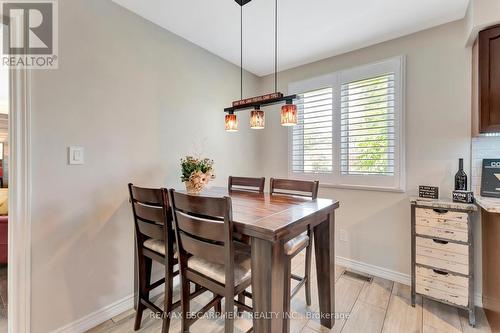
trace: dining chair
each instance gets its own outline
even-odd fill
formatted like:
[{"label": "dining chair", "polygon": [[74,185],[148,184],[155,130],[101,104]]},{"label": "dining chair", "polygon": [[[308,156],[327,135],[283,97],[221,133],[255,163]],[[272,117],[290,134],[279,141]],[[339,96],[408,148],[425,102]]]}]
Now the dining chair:
[{"label": "dining chair", "polygon": [[[311,306],[311,283],[310,279],[311,271],[312,249],[312,231],[309,227],[308,230],[289,240],[285,244],[284,252],[287,258],[285,266],[285,298],[284,302],[285,306],[285,312],[290,312],[290,300],[297,294],[301,287],[305,285],[306,305]],[[318,195],[319,181],[308,181],[270,178],[270,193],[272,194],[301,196],[308,197],[312,199],[316,199]],[[303,277],[291,273],[291,260],[304,249],[306,249],[305,268],[305,273]],[[291,279],[298,281],[298,285],[291,292]]]},{"label": "dining chair", "polygon": [[[178,275],[179,271],[174,271],[174,267],[178,262],[175,241],[175,237],[172,227],[172,220],[171,211],[168,201],[168,191],[163,188],[158,189],[137,187],[130,183],[128,185],[134,220],[135,230],[136,256],[138,285],[138,302],[134,326],[134,330],[140,329],[143,312],[147,307],[153,312],[161,315],[163,320],[162,333],[167,333],[169,329],[171,311],[180,305],[180,301],[173,303],[172,294],[174,276]],[[151,301],[149,297],[150,291],[160,286],[165,283],[164,310],[162,310]],[[163,265],[165,269],[165,277],[151,284],[151,272],[153,260]],[[189,297],[195,297],[205,291],[201,288],[197,288]]]},{"label": "dining chair", "polygon": [[242,190],[255,192],[262,193],[264,192],[265,182],[265,177],[258,178],[246,177],[237,177],[229,176],[228,181],[228,191],[235,190]]},{"label": "dining chair", "polygon": [[[251,285],[251,263],[250,248],[246,245],[233,240],[232,204],[230,197],[208,197],[187,195],[170,189],[170,201],[173,212],[181,279],[181,309],[182,315],[181,332],[189,332],[189,327],[205,312],[225,298],[224,316],[226,333],[234,332],[234,305],[246,311],[252,311],[252,308],[233,299]],[[193,282],[213,292],[214,296],[211,301],[200,310],[195,318],[187,318],[190,311],[189,300],[186,296],[189,289],[189,282]]]},{"label": "dining chair", "polygon": [[[261,195],[264,191],[265,185],[265,177],[256,178],[250,177],[240,177],[228,176],[228,191],[230,192],[233,190],[239,190],[260,193]],[[238,241],[246,244],[250,246],[251,245],[251,241],[250,237],[236,233],[234,233],[233,238]],[[252,294],[245,292],[238,295],[238,301],[245,304],[245,295],[250,295]],[[238,315],[242,315],[241,314],[244,310],[238,307]]]}]

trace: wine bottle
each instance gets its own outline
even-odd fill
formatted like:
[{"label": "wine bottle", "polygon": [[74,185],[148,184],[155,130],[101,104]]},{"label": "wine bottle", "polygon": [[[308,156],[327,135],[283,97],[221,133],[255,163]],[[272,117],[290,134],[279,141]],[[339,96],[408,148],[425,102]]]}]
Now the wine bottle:
[{"label": "wine bottle", "polygon": [[455,176],[455,190],[459,190],[466,191],[467,189],[467,176],[463,169],[463,160],[461,157],[459,160],[459,169]]}]

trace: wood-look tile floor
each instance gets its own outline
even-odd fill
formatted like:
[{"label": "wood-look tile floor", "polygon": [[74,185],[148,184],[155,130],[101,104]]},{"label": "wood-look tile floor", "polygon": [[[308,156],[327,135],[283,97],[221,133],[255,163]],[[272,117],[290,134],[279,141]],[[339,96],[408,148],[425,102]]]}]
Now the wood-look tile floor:
[{"label": "wood-look tile floor", "polygon": [[[477,308],[477,324],[475,328],[468,326],[467,312],[439,303],[418,297],[416,306],[412,307],[410,303],[410,287],[399,283],[375,277],[371,283],[357,277],[342,275],[344,268],[336,267],[336,312],[340,315],[331,331],[320,325],[319,320],[313,317],[318,311],[318,302],[315,277],[313,273],[312,305],[308,307],[305,303],[305,296],[302,289],[292,301],[293,318],[291,322],[291,332],[313,333],[324,332],[365,333],[410,333],[414,332],[433,333],[456,333],[491,332],[482,308]],[[130,310],[111,319],[88,331],[88,333],[106,333],[133,332],[134,311]],[[202,318],[191,327],[190,332],[212,333],[224,331],[224,321],[219,318]],[[150,318],[150,312],[146,310],[143,317],[142,327],[140,331],[146,333],[161,332],[161,320]],[[235,332],[245,332],[252,326],[251,320],[244,316],[235,320]],[[199,309],[210,299],[211,294],[206,293],[191,301],[192,312]],[[293,267],[294,273],[301,274],[304,268],[304,257],[300,255],[294,259]],[[180,321],[177,317],[171,320],[170,332],[180,332]],[[174,300],[178,295],[178,287],[175,287],[175,293]],[[160,296],[155,302],[160,305],[162,300]]]}]

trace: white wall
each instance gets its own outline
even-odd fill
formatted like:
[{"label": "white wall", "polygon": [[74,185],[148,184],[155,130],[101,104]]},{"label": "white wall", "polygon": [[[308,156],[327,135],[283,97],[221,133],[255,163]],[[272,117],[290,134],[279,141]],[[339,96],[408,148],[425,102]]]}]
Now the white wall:
[{"label": "white wall", "polygon": [[[214,159],[218,178],[215,183],[225,185],[228,174],[252,174],[258,165],[257,134],[244,125],[249,119],[241,119],[243,129],[236,135],[223,130],[223,108],[239,96],[239,69],[202,49],[144,20],[109,1],[97,0],[59,0],[59,33],[60,61],[58,70],[37,70],[32,73],[32,266],[32,333],[50,332],[131,294],[133,289],[133,224],[127,196],[127,182],[151,186],[180,186],[180,171],[179,160],[185,153],[200,152]],[[69,145],[85,146],[85,166],[67,166],[67,149]],[[255,95],[258,79],[246,72],[245,84],[248,95]]]},{"label": "white wall", "polygon": [[500,1],[496,0],[470,0],[465,19],[466,20],[467,38],[467,44],[472,45],[477,36],[478,32],[490,26],[495,25],[500,23]]},{"label": "white wall", "polygon": [[[458,168],[458,159],[464,157],[466,167],[470,158],[470,122],[471,50],[464,47],[465,21],[459,21],[363,49],[279,73],[280,91],[286,92],[289,83],[401,55],[406,55],[406,169],[407,193],[396,193],[328,188],[321,187],[320,196],[335,198],[341,202],[337,215],[337,236],[340,229],[347,229],[350,242],[340,242],[338,238],[336,247],[338,256],[396,272],[401,276],[410,275],[410,209],[408,196],[417,193],[419,184],[439,186],[441,195],[450,197],[453,186],[454,175]],[[260,137],[263,156],[262,170],[266,176],[287,177],[287,129],[279,126],[279,109],[266,112],[266,128]],[[273,82],[272,75],[264,79],[263,91],[271,91]]]}]

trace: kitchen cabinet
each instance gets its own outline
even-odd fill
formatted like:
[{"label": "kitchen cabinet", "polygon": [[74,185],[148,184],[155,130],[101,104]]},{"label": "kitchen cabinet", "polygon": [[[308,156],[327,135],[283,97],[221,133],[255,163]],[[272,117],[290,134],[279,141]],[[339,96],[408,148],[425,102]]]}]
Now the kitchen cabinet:
[{"label": "kitchen cabinet", "polygon": [[493,332],[500,332],[500,237],[500,199],[492,198],[478,197],[477,200],[478,205],[481,206],[482,234],[482,294],[483,306],[490,326]]},{"label": "kitchen cabinet", "polygon": [[472,121],[476,129],[473,128],[473,134],[496,133],[500,133],[500,26],[494,26],[480,32],[476,43],[473,50],[473,115],[478,118]]}]

